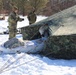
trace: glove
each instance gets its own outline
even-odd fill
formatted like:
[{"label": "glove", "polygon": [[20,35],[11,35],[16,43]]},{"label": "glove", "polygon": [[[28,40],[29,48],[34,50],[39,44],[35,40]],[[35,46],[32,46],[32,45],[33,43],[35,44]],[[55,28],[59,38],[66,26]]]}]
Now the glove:
[{"label": "glove", "polygon": [[21,20],[24,21],[24,19]]}]

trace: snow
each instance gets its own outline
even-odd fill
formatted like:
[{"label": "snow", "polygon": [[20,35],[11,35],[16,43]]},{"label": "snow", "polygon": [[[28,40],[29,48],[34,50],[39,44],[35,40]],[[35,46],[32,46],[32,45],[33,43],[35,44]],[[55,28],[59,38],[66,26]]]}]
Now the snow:
[{"label": "snow", "polygon": [[[18,22],[17,27],[18,28],[25,27],[23,26],[28,26],[29,24],[29,20],[28,22],[27,16],[23,16],[25,17],[21,16],[19,17],[24,18],[24,21],[22,22]],[[7,28],[8,24],[8,20],[7,22],[8,17],[9,16],[5,17],[5,20],[1,20],[0,23],[0,27],[2,27]],[[44,16],[37,16],[37,21],[36,22],[40,21],[41,20],[47,18]]]},{"label": "snow", "polygon": [[[52,59],[50,59],[46,57],[38,55],[39,54],[29,54],[23,53],[17,54],[17,53],[15,54],[4,54],[0,55],[0,75],[76,75],[76,60],[71,60],[55,59],[50,58]],[[3,35],[5,34],[1,35],[0,36],[0,45],[6,41],[8,40],[8,34]],[[6,19],[4,21],[0,21],[0,28],[2,27],[7,28],[8,24],[7,20],[7,16]],[[19,21],[18,26],[19,27],[20,27],[28,25],[28,22],[27,17],[23,17],[25,18],[25,21],[20,23]],[[47,17],[39,16],[38,17],[37,21],[41,20],[42,19],[46,18]],[[20,39],[22,39],[22,35],[20,34],[19,33],[16,37]]]}]

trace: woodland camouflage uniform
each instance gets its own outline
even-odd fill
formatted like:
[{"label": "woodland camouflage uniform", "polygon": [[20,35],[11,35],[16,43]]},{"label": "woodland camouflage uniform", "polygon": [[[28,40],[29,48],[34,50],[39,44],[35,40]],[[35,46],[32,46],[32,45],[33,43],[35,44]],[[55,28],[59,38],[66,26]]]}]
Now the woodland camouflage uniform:
[{"label": "woodland camouflage uniform", "polygon": [[34,10],[30,12],[27,17],[29,21],[29,24],[31,24],[35,23],[37,18]]},{"label": "woodland camouflage uniform", "polygon": [[10,39],[16,36],[17,31],[16,27],[17,29],[17,22],[19,21],[23,21],[24,19],[19,17],[19,16],[16,12],[15,14],[15,10],[19,10],[18,9],[17,7],[14,7],[12,12],[10,14],[8,19],[9,25],[9,39]]}]

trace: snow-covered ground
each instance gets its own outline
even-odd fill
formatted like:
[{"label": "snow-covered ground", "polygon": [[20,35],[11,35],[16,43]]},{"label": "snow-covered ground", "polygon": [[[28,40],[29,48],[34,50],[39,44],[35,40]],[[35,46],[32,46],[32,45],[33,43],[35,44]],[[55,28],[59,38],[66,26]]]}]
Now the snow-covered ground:
[{"label": "snow-covered ground", "polygon": [[[29,25],[29,22],[26,15],[25,17],[22,16],[19,17],[24,18],[24,21],[22,22],[18,22],[17,27],[18,28],[23,27]],[[7,28],[8,24],[8,20],[7,22],[8,17],[5,17],[5,20],[0,20],[0,26],[6,28]],[[37,22],[48,17],[43,16],[37,16],[37,21],[35,22]]]},{"label": "snow-covered ground", "polygon": [[[0,55],[0,75],[76,75],[76,60],[67,60],[59,59],[61,60],[55,59],[49,59],[49,58],[34,54],[30,54],[22,53],[19,54],[15,53],[17,54],[6,54]],[[8,34],[4,35],[0,35],[0,45],[6,41],[8,40]],[[26,19],[24,21],[20,23],[19,21],[18,25],[18,28],[21,27],[28,25],[28,22],[27,17],[23,17]],[[0,28],[2,27],[7,28],[8,24],[7,20],[7,16],[6,19],[4,21],[0,21]],[[46,18],[47,17],[38,16],[37,22],[38,21],[42,19]],[[22,35],[20,34],[19,34],[15,37],[20,38],[22,39]]]}]

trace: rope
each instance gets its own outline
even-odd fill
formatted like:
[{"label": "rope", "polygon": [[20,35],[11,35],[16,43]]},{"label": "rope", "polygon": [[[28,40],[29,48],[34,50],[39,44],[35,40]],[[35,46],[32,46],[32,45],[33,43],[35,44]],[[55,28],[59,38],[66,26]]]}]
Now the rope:
[{"label": "rope", "polygon": [[31,60],[18,65],[7,69],[2,71],[0,74],[5,73],[3,72],[10,71],[12,69],[19,67],[23,65],[31,62],[35,60],[37,60],[37,58]]},{"label": "rope", "polygon": [[25,54],[24,54],[18,58],[14,61],[9,64],[8,65],[8,61],[12,60],[11,57],[10,57],[4,65],[0,68],[0,72],[1,72],[9,67],[17,61],[22,58]]},{"label": "rope", "polygon": [[9,60],[13,58],[11,56],[0,69],[0,71],[1,73],[3,69],[4,70],[6,66],[7,66],[9,61],[11,61]]},{"label": "rope", "polygon": [[38,31],[29,39],[31,40],[39,31]]}]

